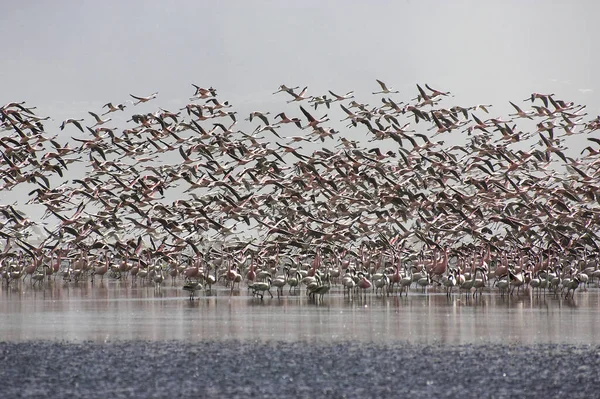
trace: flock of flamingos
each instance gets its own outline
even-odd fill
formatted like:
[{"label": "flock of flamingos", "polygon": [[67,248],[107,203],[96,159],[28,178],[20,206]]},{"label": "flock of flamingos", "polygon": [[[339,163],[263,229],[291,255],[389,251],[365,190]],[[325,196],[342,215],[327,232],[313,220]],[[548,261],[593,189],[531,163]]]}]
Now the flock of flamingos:
[{"label": "flock of flamingos", "polygon": [[[3,285],[30,284],[36,287],[110,278],[159,287],[166,281],[182,285],[191,297],[220,285],[232,290],[247,290],[257,297],[301,294],[318,301],[335,286],[346,295],[408,295],[409,291],[456,293],[475,296],[485,291],[517,296],[525,291],[573,298],[578,287],[586,287],[600,277],[598,258],[600,239],[600,139],[593,136],[600,127],[600,117],[588,118],[585,106],[562,100],[553,94],[533,93],[524,100],[508,102],[514,113],[493,118],[493,105],[450,105],[453,94],[418,83],[413,96],[405,96],[378,80],[371,104],[358,102],[353,92],[309,95],[308,88],[282,86],[273,94],[287,101],[284,112],[255,111],[241,116],[217,96],[217,89],[195,86],[188,104],[175,111],[153,106],[161,99],[156,93],[89,111],[87,119],[65,119],[60,125],[25,102],[13,102],[0,107],[0,195],[12,190],[23,193],[23,201],[0,205],[0,271]],[[112,117],[134,109],[125,128],[111,127]],[[46,211],[40,221],[28,216],[24,210],[34,205]]]}]

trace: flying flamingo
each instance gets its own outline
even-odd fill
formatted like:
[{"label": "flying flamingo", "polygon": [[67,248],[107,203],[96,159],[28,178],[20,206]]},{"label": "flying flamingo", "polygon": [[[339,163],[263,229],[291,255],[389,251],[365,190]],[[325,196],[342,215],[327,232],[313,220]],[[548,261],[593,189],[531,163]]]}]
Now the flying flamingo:
[{"label": "flying flamingo", "polygon": [[399,91],[398,90],[394,91],[392,91],[392,88],[388,88],[385,83],[380,80],[376,79],[377,83],[380,85],[381,89],[381,91],[371,93],[374,94],[382,94],[399,93]]},{"label": "flying flamingo", "polygon": [[158,92],[156,92],[148,96],[144,97],[137,96],[130,94],[131,97],[137,100],[137,102],[134,102],[133,105],[137,105],[138,104],[147,102],[157,97],[158,96]]}]

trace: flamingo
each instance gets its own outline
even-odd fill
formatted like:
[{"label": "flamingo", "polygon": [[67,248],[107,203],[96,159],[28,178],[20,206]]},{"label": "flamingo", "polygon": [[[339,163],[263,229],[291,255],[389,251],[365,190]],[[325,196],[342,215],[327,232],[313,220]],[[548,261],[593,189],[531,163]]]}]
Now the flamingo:
[{"label": "flamingo", "polygon": [[452,291],[457,284],[458,282],[456,276],[456,271],[454,270],[449,271],[447,278],[443,281],[444,288],[445,286],[447,296],[450,296],[452,293]]},{"label": "flamingo", "polygon": [[105,254],[105,261],[103,265],[99,266],[95,266],[93,271],[92,272],[92,278],[91,280],[93,284],[94,280],[94,276],[96,275],[100,275],[101,277],[101,282],[103,279],[104,275],[108,272],[109,266],[109,259],[108,254]]},{"label": "flamingo", "polygon": [[374,94],[384,94],[399,93],[399,91],[392,91],[392,89],[387,87],[385,83],[380,80],[376,79],[377,83],[380,85],[381,89],[381,91],[371,93]]},{"label": "flamingo", "polygon": [[318,300],[321,301],[323,300],[323,296],[329,291],[331,287],[327,284],[324,284],[319,286],[315,289],[311,293],[314,299],[318,294]]},{"label": "flamingo", "polygon": [[160,265],[156,265],[154,268],[155,273],[154,274],[152,278],[155,285],[155,290],[156,290],[160,291],[161,289],[162,282],[164,281],[164,276],[162,268]]},{"label": "flamingo", "polygon": [[[330,286],[329,283],[325,285],[320,277],[318,277],[315,285],[309,287],[308,290],[308,294],[309,298],[316,299],[319,300],[317,301],[322,301],[324,295],[330,290]],[[317,295],[318,295],[318,299],[317,299]]]},{"label": "flamingo", "polygon": [[487,284],[488,278],[487,273],[487,269],[484,267],[479,267],[475,270],[480,272],[481,278],[476,278],[477,273],[475,273],[474,278],[473,286],[475,289],[474,296],[476,296],[478,292],[481,297],[483,289]]},{"label": "flamingo", "polygon": [[309,121],[307,125],[302,128],[303,129],[309,128],[310,127],[314,129],[318,126],[318,124],[322,123],[329,120],[329,118],[325,114],[322,118],[318,119],[315,118],[309,113],[301,106],[300,107],[301,110],[308,120]]},{"label": "flamingo", "polygon": [[92,112],[87,112],[96,120],[96,124],[91,127],[94,127],[99,126],[104,124],[112,120],[111,118],[103,119],[102,119],[96,114]]},{"label": "flamingo", "polygon": [[572,298],[573,300],[575,291],[579,286],[581,282],[579,276],[575,275],[569,282],[564,285],[567,290],[565,297],[565,298],[569,298],[569,293],[571,293],[571,300]]},{"label": "flamingo", "polygon": [[182,289],[190,293],[189,300],[193,300],[198,290],[202,289],[202,284],[198,281],[193,281],[189,280],[191,281],[186,281]]},{"label": "flamingo", "polygon": [[510,270],[509,269],[508,276],[509,283],[512,288],[510,292],[512,296],[512,294],[515,288],[517,288],[517,293],[520,288],[524,283],[524,275],[523,271],[517,272]]},{"label": "flamingo", "polygon": [[329,89],[329,93],[335,98],[334,102],[337,101],[341,101],[350,99],[354,98],[354,92],[352,91],[350,91],[343,95],[338,95],[336,94],[330,90]]},{"label": "flamingo", "polygon": [[113,112],[119,111],[125,111],[123,110],[127,107],[126,106],[122,104],[117,104],[119,105],[115,106],[110,102],[106,104],[101,108],[106,108],[109,110],[105,112],[101,115],[103,116]]},{"label": "flamingo", "polygon": [[344,296],[347,290],[348,296],[350,296],[351,291],[356,287],[356,283],[352,275],[348,273],[346,273],[342,278],[342,285],[344,288]]},{"label": "flamingo", "polygon": [[531,120],[533,119],[531,115],[535,112],[534,111],[526,112],[522,111],[522,109],[512,102],[510,101],[508,102],[515,108],[516,112],[515,114],[510,114],[507,116],[515,116],[521,118],[526,118]]},{"label": "flamingo", "polygon": [[435,277],[440,277],[444,275],[446,273],[448,265],[448,250],[449,250],[448,246],[445,246],[442,256],[443,257],[441,262],[434,265],[429,272],[430,273],[432,278]]},{"label": "flamingo", "polygon": [[409,268],[408,272],[402,277],[399,284],[400,288],[400,296],[404,290],[406,292],[405,296],[409,295],[408,294],[408,291],[413,282],[413,277],[412,268]]},{"label": "flamingo", "polygon": [[285,269],[283,274],[279,276],[272,280],[271,284],[276,287],[278,299],[282,294],[283,296],[283,289],[287,282],[288,276],[287,269]]},{"label": "flamingo", "polygon": [[541,280],[539,276],[539,274],[537,274],[533,276],[529,282],[529,286],[531,287],[533,293],[537,288],[538,292],[538,295],[541,285]]},{"label": "flamingo", "polygon": [[273,280],[269,277],[264,281],[256,282],[249,287],[253,290],[253,295],[255,296],[259,296],[261,300],[263,300],[265,292],[270,294],[271,298],[273,298],[274,297],[270,290],[272,281]]},{"label": "flamingo", "polygon": [[297,118],[293,118],[291,119],[286,116],[285,113],[281,112],[274,117],[282,119],[274,125],[293,123],[299,128],[302,128],[301,121]]},{"label": "flamingo", "polygon": [[423,276],[416,281],[418,286],[421,286],[423,291],[421,292],[425,293],[426,288],[432,283],[431,275],[424,270],[422,272]]},{"label": "flamingo", "polygon": [[310,99],[313,97],[311,96],[306,96],[306,91],[307,93],[308,86],[305,86],[299,94],[296,94],[292,91],[287,91],[288,94],[292,95],[293,99],[287,102],[289,103],[293,102],[297,102],[305,100]]},{"label": "flamingo", "polygon": [[394,273],[389,276],[390,285],[389,289],[392,293],[394,285],[399,285],[401,281],[402,277],[400,273],[400,269],[401,261],[400,257],[398,255],[398,260],[396,265],[394,267]]},{"label": "flamingo", "polygon": [[507,291],[509,290],[510,286],[508,274],[504,276],[497,280],[496,285],[501,294],[501,296],[504,296]]},{"label": "flamingo", "polygon": [[61,131],[64,130],[67,124],[72,124],[78,128],[83,134],[84,130],[80,123],[84,121],[83,119],[74,119],[70,118],[65,120],[61,123],[60,128]]},{"label": "flamingo", "polygon": [[272,94],[276,94],[283,91],[290,93],[294,91],[293,90],[299,89],[299,86],[293,87],[288,87],[284,84],[280,85],[278,90]]},{"label": "flamingo", "polygon": [[254,256],[252,256],[251,259],[251,263],[248,271],[246,274],[246,279],[247,281],[249,286],[255,282],[257,278],[257,274],[255,269]]},{"label": "flamingo", "polygon": [[228,281],[231,285],[230,296],[232,295],[235,285],[235,283],[238,283],[238,287],[239,289],[239,284],[242,280],[242,277],[236,270],[232,269],[232,260],[228,260],[228,267],[226,275]]},{"label": "flamingo", "polygon": [[31,278],[33,282],[32,285],[33,286],[36,284],[41,285],[44,280],[46,276],[46,269],[49,267],[46,265],[44,265],[41,272],[37,271],[31,275]]},{"label": "flamingo", "polygon": [[199,259],[194,260],[194,264],[184,269],[183,273],[185,277],[186,280],[197,279],[197,277],[199,273]]},{"label": "flamingo", "polygon": [[[375,292],[376,296],[377,295],[379,290],[385,291],[386,287],[388,287],[390,283],[389,284],[389,280],[388,275],[384,274],[378,279],[374,280]],[[389,294],[389,289],[388,292]]]},{"label": "flamingo", "polygon": [[366,296],[366,291],[372,287],[372,284],[370,280],[361,272],[360,274],[359,272],[360,279],[358,285],[358,287],[362,290],[363,290],[364,295]]},{"label": "flamingo", "polygon": [[293,277],[288,277],[287,282],[290,288],[289,289],[289,293],[292,294],[292,290],[296,290],[302,278],[300,272],[296,271]]},{"label": "flamingo", "polygon": [[134,105],[137,105],[141,103],[144,103],[156,98],[158,96],[158,92],[156,92],[148,96],[144,97],[137,96],[130,94],[130,96],[136,100],[138,100],[132,104]]},{"label": "flamingo", "polygon": [[[25,276],[24,280],[29,275],[31,280],[31,277],[38,268],[39,264],[38,258],[36,257],[35,256],[32,260],[31,265],[30,263],[27,267],[26,265],[23,270],[25,274]],[[32,280],[32,284],[33,286],[33,282]]]}]

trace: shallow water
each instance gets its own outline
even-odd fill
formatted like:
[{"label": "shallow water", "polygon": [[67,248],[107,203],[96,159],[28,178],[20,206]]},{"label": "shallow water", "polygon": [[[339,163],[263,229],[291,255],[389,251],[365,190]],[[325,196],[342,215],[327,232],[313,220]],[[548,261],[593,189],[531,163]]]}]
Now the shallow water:
[{"label": "shallow water", "polygon": [[480,343],[529,344],[543,343],[600,344],[600,292],[598,288],[576,293],[574,299],[558,298],[552,295],[536,295],[526,292],[508,298],[492,292],[475,299],[456,294],[448,299],[444,293],[411,291],[407,297],[369,295],[350,299],[335,287],[321,302],[310,301],[304,294],[271,298],[259,299],[250,296],[244,287],[233,292],[223,288],[213,289],[211,296],[201,292],[196,300],[190,301],[178,282],[176,286],[164,285],[159,292],[152,287],[120,281],[68,284],[49,282],[44,288],[32,288],[28,282],[0,289],[0,341],[56,340],[106,342],[124,340],[148,340],[152,341],[179,340],[192,342],[221,340],[334,342],[349,340],[388,343],[394,342],[459,344]]}]

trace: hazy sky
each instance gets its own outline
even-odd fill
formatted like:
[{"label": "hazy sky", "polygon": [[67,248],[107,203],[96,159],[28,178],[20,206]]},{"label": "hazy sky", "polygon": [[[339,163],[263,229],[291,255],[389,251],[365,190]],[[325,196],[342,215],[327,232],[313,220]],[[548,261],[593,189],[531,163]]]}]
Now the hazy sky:
[{"label": "hazy sky", "polygon": [[183,107],[193,93],[191,83],[218,88],[220,101],[229,100],[241,114],[255,110],[269,110],[273,113],[288,109],[286,94],[270,95],[280,84],[309,86],[309,95],[355,90],[358,100],[376,105],[381,100],[370,93],[378,89],[376,77],[402,92],[393,98],[406,101],[416,96],[416,82],[455,93],[454,105],[495,104],[490,116],[504,115],[513,111],[507,101],[520,102],[533,92],[555,93],[557,98],[587,104],[591,117],[600,113],[599,87],[597,78],[600,1],[316,1],[184,1],[170,2],[151,0],[127,1],[74,1],[5,1],[0,16],[2,50],[0,103],[24,100],[38,107],[38,114],[51,116],[54,120],[45,123],[46,131],[67,137],[79,134],[76,129],[58,130],[61,121],[69,117],[90,119],[88,111],[100,112],[102,104],[126,102],[130,93],[143,96],[159,91],[158,100],[113,116],[113,127],[125,128],[122,118],[136,112],[152,112],[159,106],[173,110]]},{"label": "hazy sky", "polygon": [[[39,107],[58,121],[70,116],[83,115],[109,101],[124,102],[130,93],[144,95],[160,91],[160,100],[155,106],[183,105],[192,92],[191,83],[219,88],[219,97],[229,100],[238,107],[257,109],[283,103],[270,95],[280,84],[308,86],[312,94],[356,90],[358,98],[365,98],[378,88],[374,80],[378,78],[411,96],[416,93],[415,83],[427,83],[455,93],[458,101],[495,104],[524,98],[532,92],[555,92],[558,97],[586,103],[598,113],[596,67],[599,63],[597,39],[600,35],[597,18],[600,12],[600,4],[595,1],[311,1],[185,1],[169,2],[152,0],[128,1],[47,1],[5,2],[0,20],[3,54],[0,69],[0,102],[24,100]],[[578,89],[591,89],[595,91],[583,93]]]}]

